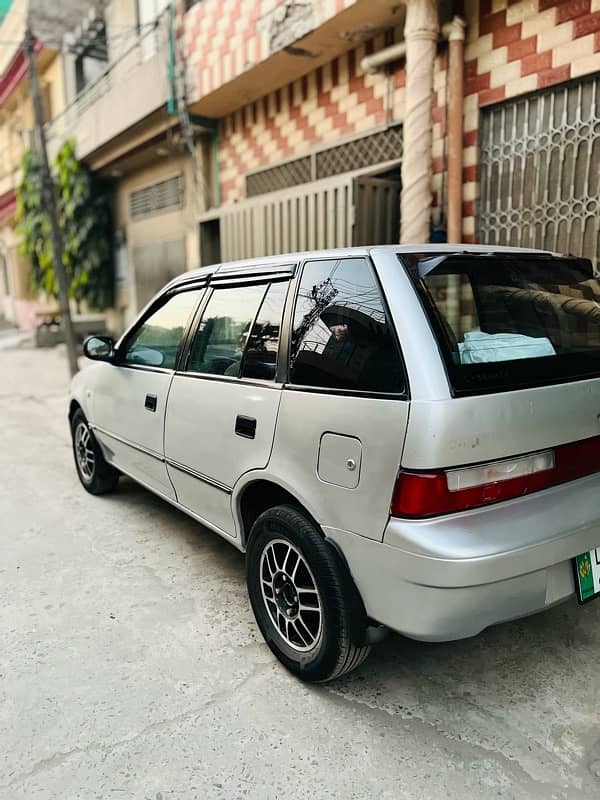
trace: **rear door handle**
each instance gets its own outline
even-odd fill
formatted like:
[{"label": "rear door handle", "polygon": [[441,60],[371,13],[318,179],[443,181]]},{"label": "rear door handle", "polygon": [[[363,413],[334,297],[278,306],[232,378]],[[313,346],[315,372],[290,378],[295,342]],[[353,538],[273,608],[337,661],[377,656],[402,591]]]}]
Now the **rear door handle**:
[{"label": "rear door handle", "polygon": [[157,396],[155,395],[147,394],[145,400],[145,409],[150,411],[155,412],[157,407]]},{"label": "rear door handle", "polygon": [[236,416],[235,433],[240,436],[245,438],[254,439],[256,432],[256,419],[240,415]]}]

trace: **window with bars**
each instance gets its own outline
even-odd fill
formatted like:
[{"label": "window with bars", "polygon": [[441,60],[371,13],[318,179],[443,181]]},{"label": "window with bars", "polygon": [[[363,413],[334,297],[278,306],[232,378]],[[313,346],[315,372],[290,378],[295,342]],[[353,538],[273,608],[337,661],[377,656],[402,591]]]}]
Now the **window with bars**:
[{"label": "window with bars", "polygon": [[479,141],[480,155],[480,197],[478,207],[478,238],[481,243],[543,248],[590,258],[600,270],[600,120],[598,116],[600,105],[600,78],[597,74],[482,109]]},{"label": "window with bars", "polygon": [[386,162],[400,160],[402,156],[402,126],[395,126],[324,149],[253,173],[246,176],[246,196],[251,197],[295,186]]},{"label": "window with bars", "polygon": [[180,174],[131,192],[129,202],[130,218],[136,220],[157,214],[179,209],[183,206],[184,198],[184,176]]}]

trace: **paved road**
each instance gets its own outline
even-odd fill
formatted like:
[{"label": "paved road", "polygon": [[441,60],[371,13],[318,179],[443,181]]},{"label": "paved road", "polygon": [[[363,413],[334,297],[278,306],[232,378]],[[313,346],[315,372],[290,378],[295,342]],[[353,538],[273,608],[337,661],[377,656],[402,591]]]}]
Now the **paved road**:
[{"label": "paved road", "polygon": [[0,351],[0,533],[0,796],[2,800],[135,798],[141,800],[239,799],[286,800],[377,798],[444,800],[472,798],[599,798],[600,792],[600,715],[600,601],[581,609],[570,603],[530,620],[500,626],[470,641],[443,645],[418,644],[393,635],[354,674],[325,687],[309,687],[294,680],[275,662],[256,631],[245,593],[242,555],[167,504],[126,480],[114,496],[94,499],[79,488],[72,465],[66,421],[66,368],[61,351],[6,350]]}]

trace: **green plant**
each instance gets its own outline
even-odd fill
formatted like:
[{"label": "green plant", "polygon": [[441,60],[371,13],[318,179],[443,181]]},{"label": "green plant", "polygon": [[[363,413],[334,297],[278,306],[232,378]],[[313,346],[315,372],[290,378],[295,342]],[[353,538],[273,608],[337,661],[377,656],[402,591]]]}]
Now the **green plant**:
[{"label": "green plant", "polygon": [[[63,243],[63,261],[69,282],[69,294],[79,304],[84,300],[92,308],[103,309],[112,305],[114,292],[114,265],[112,247],[112,229],[109,194],[104,185],[94,177],[86,166],[77,160],[74,143],[68,140],[60,150],[53,164],[59,219]],[[21,251],[30,257],[32,266],[32,280],[34,287],[54,297],[58,296],[58,287],[53,265],[53,250],[49,218],[42,200],[40,163],[36,155],[31,149],[24,154],[22,162],[22,181],[17,192],[17,209],[18,231],[22,238]]]}]

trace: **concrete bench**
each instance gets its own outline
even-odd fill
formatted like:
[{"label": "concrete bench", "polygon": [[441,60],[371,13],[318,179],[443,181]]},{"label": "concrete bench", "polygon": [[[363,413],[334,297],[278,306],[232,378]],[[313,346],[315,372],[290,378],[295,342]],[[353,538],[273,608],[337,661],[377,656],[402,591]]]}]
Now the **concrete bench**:
[{"label": "concrete bench", "polygon": [[[42,309],[35,314],[40,320],[35,332],[35,343],[37,347],[51,347],[65,341],[64,333],[60,324],[60,311],[56,309]],[[94,334],[107,334],[106,316],[102,314],[90,313],[72,315],[72,321],[77,340],[81,343],[88,336]]]}]

